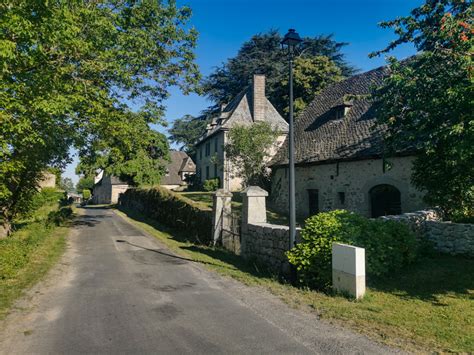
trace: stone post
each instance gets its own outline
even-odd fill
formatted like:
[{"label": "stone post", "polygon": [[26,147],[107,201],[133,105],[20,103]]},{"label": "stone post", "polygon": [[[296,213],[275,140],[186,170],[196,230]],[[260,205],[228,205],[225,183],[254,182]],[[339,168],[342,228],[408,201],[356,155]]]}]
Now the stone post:
[{"label": "stone post", "polygon": [[220,189],[215,192],[213,199],[213,226],[212,233],[214,246],[218,242],[222,235],[222,230],[230,227],[231,219],[231,207],[232,193],[229,191],[224,189]]},{"label": "stone post", "polygon": [[242,217],[242,230],[245,232],[247,229],[248,224],[257,223],[255,224],[263,223],[267,223],[266,212],[266,197],[268,196],[268,192],[257,186],[250,186],[241,192],[243,196]]},{"label": "stone post", "polygon": [[348,294],[358,299],[364,296],[366,288],[365,271],[365,249],[344,244],[334,243],[332,246],[332,274],[333,288],[338,291]]}]

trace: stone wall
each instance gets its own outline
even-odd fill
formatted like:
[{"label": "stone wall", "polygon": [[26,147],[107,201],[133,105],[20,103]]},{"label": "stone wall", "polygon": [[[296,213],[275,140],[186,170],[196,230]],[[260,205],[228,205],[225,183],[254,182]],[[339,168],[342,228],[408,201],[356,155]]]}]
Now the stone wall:
[{"label": "stone wall", "polygon": [[[383,159],[372,159],[315,165],[297,166],[295,174],[296,178],[296,196],[297,216],[304,218],[309,217],[309,199],[308,190],[318,190],[318,203],[320,211],[327,211],[337,209],[345,209],[356,212],[367,217],[371,216],[371,210],[369,194],[370,189],[377,185],[386,184],[396,187],[401,192],[401,207],[402,213],[421,210],[427,207],[422,200],[423,194],[412,185],[410,181],[414,157],[397,157],[388,159],[390,169],[387,165],[384,173]],[[272,182],[272,206],[280,211],[287,211],[288,191],[288,174],[287,167],[275,167]],[[340,201],[343,194],[344,200]]]},{"label": "stone wall", "polygon": [[453,255],[463,255],[474,256],[474,224],[453,223],[451,222],[441,221],[441,216],[436,210],[426,210],[394,216],[390,216],[380,217],[381,219],[397,221],[407,223],[418,236],[431,242],[435,250]]},{"label": "stone wall", "polygon": [[[255,259],[259,262],[267,266],[271,272],[281,275],[289,275],[289,264],[285,252],[289,250],[289,227],[285,226],[266,223],[259,223],[257,224],[248,224],[246,230],[242,230],[241,241],[241,252],[244,257],[251,259]],[[297,244],[300,240],[300,232],[297,228],[296,238]]]}]

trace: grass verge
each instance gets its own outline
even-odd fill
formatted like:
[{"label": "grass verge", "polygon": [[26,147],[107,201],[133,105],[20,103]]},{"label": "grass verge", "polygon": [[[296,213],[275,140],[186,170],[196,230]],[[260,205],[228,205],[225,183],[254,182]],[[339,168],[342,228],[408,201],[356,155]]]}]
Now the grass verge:
[{"label": "grass verge", "polygon": [[59,259],[65,248],[66,243],[65,238],[69,230],[68,222],[58,226],[47,222],[48,215],[59,209],[57,201],[48,201],[33,214],[30,218],[20,221],[18,230],[8,237],[0,241],[0,320],[5,318],[15,301],[30,287],[40,280]]},{"label": "grass verge", "polygon": [[279,297],[292,307],[301,308],[318,313],[320,317],[337,324],[347,327],[389,345],[396,346],[409,351],[424,352],[461,352],[470,353],[474,351],[474,260],[468,258],[439,255],[423,258],[418,263],[390,278],[370,284],[365,298],[359,301],[353,301],[340,296],[332,296],[319,292],[301,289],[280,282],[256,264],[245,261],[240,257],[221,249],[192,244],[186,241],[186,236],[163,227],[155,221],[130,211],[116,211],[122,216],[162,242],[179,255],[203,264],[208,268],[221,274],[234,278],[247,285],[263,287]]}]

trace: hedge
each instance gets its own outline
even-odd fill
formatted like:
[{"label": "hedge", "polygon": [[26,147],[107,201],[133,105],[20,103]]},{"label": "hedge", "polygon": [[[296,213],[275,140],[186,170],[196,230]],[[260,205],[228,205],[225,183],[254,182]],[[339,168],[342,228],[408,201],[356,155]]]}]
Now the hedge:
[{"label": "hedge", "polygon": [[320,213],[307,219],[301,233],[302,241],[287,253],[289,262],[297,268],[298,280],[301,284],[312,288],[329,289],[331,285],[331,272],[332,244],[336,242],[343,243],[365,248],[366,252],[366,272],[369,277],[383,277],[397,271],[415,260],[418,252],[418,243],[415,236],[405,224],[393,221],[374,220],[366,218],[355,213],[343,210],[336,210]]},{"label": "hedge", "polygon": [[120,195],[118,205],[127,209],[137,211],[146,216],[153,219],[166,226],[178,229],[184,233],[188,240],[204,244],[209,244],[212,239],[212,210],[206,206],[161,187],[154,187],[156,188],[144,189],[137,188],[128,190]]}]

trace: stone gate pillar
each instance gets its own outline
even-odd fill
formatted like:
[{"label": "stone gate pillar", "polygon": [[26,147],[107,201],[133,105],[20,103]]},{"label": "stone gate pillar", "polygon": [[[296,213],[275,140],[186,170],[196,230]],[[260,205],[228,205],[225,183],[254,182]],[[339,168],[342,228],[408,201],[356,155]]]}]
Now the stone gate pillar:
[{"label": "stone gate pillar", "polygon": [[243,200],[242,213],[242,228],[245,232],[249,223],[254,223],[258,224],[267,222],[266,211],[266,197],[268,196],[268,192],[261,188],[257,186],[250,186],[242,191]]},{"label": "stone gate pillar", "polygon": [[212,233],[214,246],[218,242],[222,235],[222,230],[229,229],[231,221],[231,206],[232,194],[230,191],[223,189],[219,189],[214,193],[213,200],[213,226]]}]

